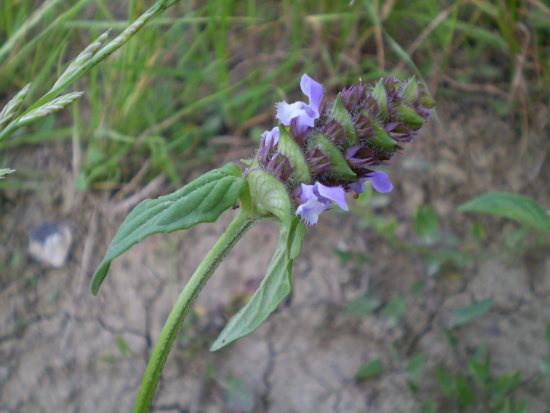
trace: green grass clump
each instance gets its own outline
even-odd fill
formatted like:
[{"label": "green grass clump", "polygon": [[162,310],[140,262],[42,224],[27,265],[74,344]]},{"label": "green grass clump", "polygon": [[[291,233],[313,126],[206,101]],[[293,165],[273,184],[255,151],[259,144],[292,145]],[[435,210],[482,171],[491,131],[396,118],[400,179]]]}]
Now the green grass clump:
[{"label": "green grass clump", "polygon": [[[427,80],[433,93],[476,90],[492,93],[503,102],[504,109],[516,109],[528,123],[528,109],[533,102],[547,98],[550,18],[550,10],[541,2],[498,1],[450,2],[443,4],[438,0],[385,2],[370,0],[346,2],[322,1],[207,1],[192,5],[181,0],[148,23],[140,32],[113,55],[78,80],[72,87],[85,92],[76,111],[62,111],[57,123],[41,122],[19,131],[11,139],[0,142],[3,158],[10,156],[7,148],[31,142],[48,142],[55,137],[72,140],[76,149],[75,184],[81,190],[92,188],[117,189],[140,171],[145,181],[162,173],[178,185],[183,175],[209,161],[220,152],[217,144],[228,143],[233,149],[238,136],[258,138],[261,131],[273,123],[274,102],[296,95],[295,86],[300,75],[306,71],[332,90],[361,78],[368,81],[388,72],[406,77],[413,73]],[[0,102],[4,103],[31,82],[25,102],[33,102],[43,95],[79,53],[110,28],[112,38],[155,3],[138,0],[111,3],[103,0],[45,1],[37,8],[34,0],[21,0],[17,2],[4,2],[0,12]],[[235,158],[247,155],[242,151],[236,150]],[[66,125],[72,126],[70,133],[63,132]],[[225,136],[231,139],[210,139]]]}]

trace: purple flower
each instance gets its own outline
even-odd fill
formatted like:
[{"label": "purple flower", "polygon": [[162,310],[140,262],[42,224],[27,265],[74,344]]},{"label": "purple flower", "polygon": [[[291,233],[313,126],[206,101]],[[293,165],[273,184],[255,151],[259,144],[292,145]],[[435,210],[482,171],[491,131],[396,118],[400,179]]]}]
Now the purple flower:
[{"label": "purple flower", "polygon": [[264,131],[261,136],[261,140],[260,145],[258,152],[258,158],[263,161],[264,164],[268,162],[270,157],[272,158],[273,153],[276,149],[277,144],[279,139],[279,127],[275,127],[270,131]]},{"label": "purple flower", "polygon": [[366,181],[370,182],[374,189],[379,192],[384,193],[390,192],[394,188],[387,173],[380,171],[376,171],[370,173],[367,177],[361,178],[357,181],[349,185],[349,189],[354,192],[361,193],[365,190],[364,185]]},{"label": "purple flower", "polygon": [[277,112],[277,118],[284,126],[289,126],[293,119],[297,119],[296,124],[297,132],[300,133],[304,131],[308,128],[314,126],[314,121],[319,118],[320,114],[319,110],[321,101],[323,97],[323,86],[311,78],[305,73],[301,79],[300,85],[302,92],[309,98],[309,104],[300,101],[290,104],[286,102],[280,102],[276,104]]},{"label": "purple flower", "polygon": [[346,202],[344,189],[340,186],[330,187],[317,182],[313,185],[301,184],[301,189],[298,197],[301,203],[296,210],[296,214],[301,216],[301,219],[308,225],[313,225],[317,223],[319,215],[330,207],[330,202],[333,201],[341,208],[346,211],[349,210]]},{"label": "purple flower", "polygon": [[263,143],[266,147],[269,147],[277,145],[279,138],[279,127],[275,127],[270,131],[264,131],[261,136]]}]

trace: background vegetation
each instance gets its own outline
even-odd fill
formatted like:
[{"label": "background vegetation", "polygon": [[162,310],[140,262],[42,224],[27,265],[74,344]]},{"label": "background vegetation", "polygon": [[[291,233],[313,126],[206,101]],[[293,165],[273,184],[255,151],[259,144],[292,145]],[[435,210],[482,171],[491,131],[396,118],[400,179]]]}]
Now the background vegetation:
[{"label": "background vegetation", "polygon": [[[550,91],[550,6],[542,0],[389,0],[190,1],[181,0],[151,22],[126,45],[79,80],[71,89],[85,94],[66,110],[21,129],[0,144],[0,168],[13,168],[17,172],[0,181],[0,205],[5,190],[34,191],[56,177],[45,176],[43,170],[18,168],[17,155],[55,144],[63,148],[71,173],[71,186],[85,195],[121,196],[165,176],[174,187],[223,160],[245,158],[252,154],[262,131],[273,126],[274,102],[300,97],[297,86],[302,72],[320,80],[331,93],[359,79],[372,80],[389,73],[404,78],[413,74],[424,81],[437,101],[454,101],[466,107],[478,101],[514,126],[518,156],[527,149],[531,124],[541,107],[547,110]],[[81,50],[110,28],[114,36],[153,4],[144,0],[112,2],[101,0],[1,0],[0,5],[0,107],[28,83],[33,82],[25,103],[30,104],[44,94]],[[526,378],[518,372],[498,374],[492,370],[491,357],[484,347],[467,356],[451,330],[487,313],[493,302],[483,301],[457,310],[448,332],[450,349],[464,367],[458,370],[439,365],[428,374],[438,382],[437,391],[420,402],[425,413],[452,407],[457,411],[524,412],[527,404],[514,398],[514,390],[527,382],[537,382],[550,371],[547,361],[542,361],[540,375]],[[368,192],[352,210],[394,249],[420,254],[432,276],[446,266],[461,268],[475,256],[471,244],[481,247],[485,239],[482,227],[476,226],[466,240],[442,230],[435,210],[429,204],[419,208],[414,219],[414,242],[405,241],[396,234],[396,217],[378,217]],[[361,318],[373,312],[398,324],[405,312],[406,302],[398,293],[384,305],[368,293],[349,303],[347,312]],[[422,396],[425,354],[420,353],[403,361],[412,394]],[[355,378],[359,382],[381,376],[387,367],[377,358],[360,367]],[[344,265],[352,260],[359,268],[367,258],[338,251]],[[517,251],[528,230],[521,226],[509,250]],[[121,339],[116,343],[125,357],[129,346]]]},{"label": "background vegetation", "polygon": [[[495,110],[518,118],[522,134],[527,132],[531,103],[548,98],[550,8],[539,0],[459,1],[292,1],[271,2],[214,0],[203,2],[179,2],[148,24],[142,32],[73,87],[86,93],[69,111],[21,131],[7,142],[1,142],[1,165],[7,165],[8,148],[57,139],[72,140],[74,184],[78,189],[116,189],[140,172],[142,183],[161,173],[178,185],[187,171],[214,160],[217,145],[238,142],[243,154],[249,153],[261,131],[272,124],[273,103],[296,93],[297,80],[303,71],[314,75],[333,91],[360,78],[367,81],[389,73],[404,77],[414,74],[426,81],[435,97],[453,98],[466,91],[479,91],[496,96]],[[45,92],[77,54],[106,30],[120,31],[152,4],[139,0],[111,3],[100,0],[58,1],[9,0],[2,2],[0,17],[0,39],[5,39],[0,50],[0,99],[5,102],[27,83],[34,82],[26,101],[32,101]],[[17,185],[30,171],[21,171],[5,185]]]}]

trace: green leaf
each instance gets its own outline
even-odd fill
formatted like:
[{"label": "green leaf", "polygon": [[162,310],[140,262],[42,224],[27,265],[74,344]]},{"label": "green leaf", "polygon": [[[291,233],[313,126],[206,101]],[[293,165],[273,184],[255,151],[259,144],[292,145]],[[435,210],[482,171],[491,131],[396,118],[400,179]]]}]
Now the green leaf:
[{"label": "green leaf", "polygon": [[455,327],[464,325],[476,319],[486,313],[492,307],[493,303],[493,299],[485,299],[468,306],[462,307],[452,310],[451,317],[450,326]]},{"label": "green leaf", "polygon": [[437,406],[435,400],[431,399],[429,399],[423,402],[421,409],[421,413],[436,413],[437,411]]},{"label": "green leaf", "polygon": [[289,179],[297,183],[307,183],[311,182],[311,178],[308,166],[303,153],[299,146],[288,133],[287,128],[279,123],[279,129],[280,135],[278,143],[278,151],[283,155],[287,157],[293,169],[293,170]]},{"label": "green leaf", "polygon": [[456,388],[458,402],[460,406],[464,407],[469,406],[475,403],[476,397],[473,389],[470,383],[465,376],[459,375],[454,379],[456,380],[455,384]]},{"label": "green leaf", "polygon": [[542,360],[542,361],[539,368],[541,373],[545,376],[550,376],[550,359],[544,359],[546,360]]},{"label": "green leaf", "polygon": [[219,169],[212,170],[196,179],[182,188],[168,195],[143,201],[136,206],[126,218],[120,227],[110,245],[102,261],[96,270],[92,279],[91,288],[93,295],[97,294],[99,288],[107,274],[111,262],[133,246],[149,236],[160,233],[167,233],[188,228],[203,222],[213,222],[227,209],[235,205],[244,183],[240,169],[236,164],[231,163]]},{"label": "green leaf", "polygon": [[247,176],[247,180],[249,184],[250,193],[255,212],[264,216],[276,216],[286,227],[290,227],[291,221],[291,205],[288,193],[286,188],[277,178],[263,170],[257,169],[251,171]]},{"label": "green leaf", "polygon": [[345,311],[346,314],[358,316],[365,316],[371,313],[380,307],[381,303],[379,299],[378,299],[368,292],[350,301]]},{"label": "green leaf", "polygon": [[375,358],[360,367],[355,374],[354,379],[358,382],[381,375],[384,371],[384,367],[380,358]]},{"label": "green leaf", "polygon": [[[527,403],[525,400],[521,400],[516,403],[515,404],[515,410],[514,408],[510,409],[513,413],[527,413]],[[512,403],[514,402],[512,401],[511,401]]]},{"label": "green leaf", "polygon": [[479,386],[483,386],[488,383],[491,377],[491,369],[490,360],[487,354],[485,353],[471,358],[468,362],[468,371],[472,377]]},{"label": "green leaf", "polygon": [[485,228],[481,222],[474,222],[472,226],[471,235],[476,241],[481,242],[485,241],[487,238],[487,233],[485,229]]},{"label": "green leaf", "polygon": [[264,322],[268,317],[284,300],[291,291],[292,281],[292,270],[294,259],[299,255],[305,232],[305,225],[296,217],[290,229],[283,224],[280,231],[279,243],[268,267],[267,274],[251,299],[228,323],[212,345],[209,351],[216,351],[236,340],[252,332]]},{"label": "green leaf", "polygon": [[428,276],[433,276],[439,273],[443,269],[448,267],[461,268],[465,266],[469,262],[467,256],[461,252],[451,248],[443,248],[441,249],[436,249],[428,255],[424,257]]},{"label": "green leaf", "polygon": [[252,412],[256,401],[256,398],[253,390],[245,383],[240,379],[236,377],[227,377],[221,384],[223,391],[223,398],[225,403],[225,407],[231,411],[246,412]]},{"label": "green leaf", "polygon": [[331,165],[330,174],[337,178],[348,180],[356,180],[357,177],[340,151],[328,138],[321,134],[316,134],[310,141],[323,153],[328,157]]},{"label": "green leaf", "polygon": [[491,214],[509,218],[517,221],[525,225],[539,229],[550,230],[550,217],[544,207],[531,198],[527,196],[512,193],[496,192],[491,192],[473,199],[463,204],[459,207],[459,211],[464,212],[477,212]]},{"label": "green leaf", "polygon": [[436,382],[442,394],[445,398],[452,399],[456,397],[455,381],[455,377],[451,373],[443,364],[438,364],[435,370]]},{"label": "green leaf", "polygon": [[426,357],[424,353],[420,352],[411,357],[411,358],[407,364],[406,369],[409,375],[410,379],[414,381],[418,379],[418,378],[423,372],[426,360]]},{"label": "green leaf", "polygon": [[389,301],[385,306],[381,312],[381,314],[387,318],[390,325],[394,326],[398,324],[404,315],[406,311],[406,301],[404,296],[400,294],[395,294]]},{"label": "green leaf", "polygon": [[330,115],[330,119],[334,120],[342,126],[345,132],[347,140],[351,143],[350,144],[356,143],[357,139],[356,133],[353,125],[353,121],[350,114],[345,107],[343,103],[340,93],[336,98],[333,105]]},{"label": "green leaf", "polygon": [[294,220],[293,230],[294,232],[290,234],[289,241],[289,259],[294,260],[300,255],[303,242],[306,233],[306,229],[305,225],[299,217],[295,217]]},{"label": "green leaf", "polygon": [[439,224],[437,216],[433,208],[427,204],[419,207],[416,213],[414,225],[416,234],[425,243],[429,245],[433,244],[439,240],[440,236]]},{"label": "green leaf", "polygon": [[111,354],[103,354],[98,357],[99,361],[106,364],[112,365],[116,364],[119,360],[115,355]]},{"label": "green leaf", "polygon": [[454,352],[456,352],[458,348],[458,339],[454,332],[450,329],[448,328],[444,328],[444,333],[448,343],[451,347]]},{"label": "green leaf", "polygon": [[132,351],[128,344],[121,335],[116,338],[116,346],[123,356],[128,356],[132,354]]},{"label": "green leaf", "polygon": [[512,372],[500,375],[494,378],[492,384],[491,388],[492,392],[492,397],[497,400],[505,398],[509,393],[520,385],[522,380],[522,375],[518,372]]}]

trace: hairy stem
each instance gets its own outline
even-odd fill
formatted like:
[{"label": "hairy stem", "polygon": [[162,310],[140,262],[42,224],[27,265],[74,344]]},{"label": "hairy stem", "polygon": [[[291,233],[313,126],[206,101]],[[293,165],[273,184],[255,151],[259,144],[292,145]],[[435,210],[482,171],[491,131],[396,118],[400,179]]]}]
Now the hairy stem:
[{"label": "hairy stem", "polygon": [[204,285],[224,258],[243,235],[256,221],[245,211],[241,210],[205,257],[180,294],[167,319],[152,353],[141,383],[133,411],[135,413],[144,413],[148,412],[154,397],[163,368],[172,345],[179,329],[187,313],[198,294]]}]

